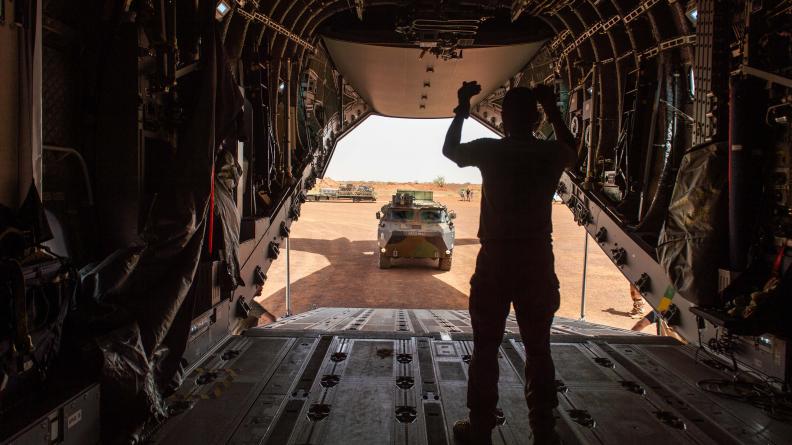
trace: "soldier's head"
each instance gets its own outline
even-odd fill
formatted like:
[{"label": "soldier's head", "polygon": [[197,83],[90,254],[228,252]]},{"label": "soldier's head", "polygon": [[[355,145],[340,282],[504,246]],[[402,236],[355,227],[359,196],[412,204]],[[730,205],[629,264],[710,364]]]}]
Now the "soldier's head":
[{"label": "soldier's head", "polygon": [[516,87],[509,90],[504,97],[502,104],[502,118],[504,131],[507,136],[527,135],[534,131],[540,119],[540,114],[538,110],[536,97],[530,89],[525,87]]}]

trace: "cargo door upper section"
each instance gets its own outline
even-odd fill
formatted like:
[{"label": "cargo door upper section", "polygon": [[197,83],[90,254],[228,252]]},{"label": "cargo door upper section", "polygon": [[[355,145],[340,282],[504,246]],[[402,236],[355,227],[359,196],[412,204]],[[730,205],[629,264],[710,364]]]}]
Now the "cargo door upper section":
[{"label": "cargo door upper section", "polygon": [[469,48],[464,49],[460,58],[444,59],[426,53],[425,49],[415,46],[373,45],[324,37],[324,41],[336,66],[345,78],[373,109],[380,114],[393,117],[416,118],[440,118],[451,117],[457,101],[456,92],[463,81],[477,80],[482,86],[482,93],[473,100],[486,97],[506,82],[536,55],[544,41],[500,46]]}]

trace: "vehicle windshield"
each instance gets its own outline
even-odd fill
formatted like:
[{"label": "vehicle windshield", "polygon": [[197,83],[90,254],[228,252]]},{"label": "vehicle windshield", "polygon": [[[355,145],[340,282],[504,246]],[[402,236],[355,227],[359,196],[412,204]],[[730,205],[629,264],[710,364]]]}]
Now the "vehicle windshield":
[{"label": "vehicle windshield", "polygon": [[412,221],[415,215],[413,210],[400,210],[392,209],[389,210],[388,219],[394,221]]},{"label": "vehicle windshield", "polygon": [[427,223],[439,223],[443,221],[443,211],[438,209],[432,209],[430,210],[422,210],[420,214],[421,221]]}]

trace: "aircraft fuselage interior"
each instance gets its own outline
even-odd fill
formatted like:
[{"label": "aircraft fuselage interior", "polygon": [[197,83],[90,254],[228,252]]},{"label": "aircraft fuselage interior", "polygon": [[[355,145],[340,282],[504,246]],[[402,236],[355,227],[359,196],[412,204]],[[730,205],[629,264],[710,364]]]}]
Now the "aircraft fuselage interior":
[{"label": "aircraft fuselage interior", "polygon": [[[550,85],[577,144],[578,163],[563,173],[556,191],[574,219],[642,295],[677,338],[645,335],[577,320],[556,318],[551,336],[560,404],[555,413],[563,443],[790,444],[792,435],[792,0],[117,0],[0,0],[0,442],[19,444],[177,443],[292,444],[454,444],[450,426],[465,415],[465,389],[473,335],[467,310],[403,309],[394,295],[393,309],[320,307],[258,327],[260,309],[255,300],[299,217],[308,192],[325,174],[338,142],[370,116],[429,119],[453,117],[461,82],[477,80],[483,91],[473,99],[471,117],[502,136],[502,98],[511,87]],[[525,356],[514,318],[510,315],[500,353],[500,421],[494,436],[497,444],[532,444],[522,387]],[[544,121],[533,134],[539,139],[555,139],[552,126]]]}]

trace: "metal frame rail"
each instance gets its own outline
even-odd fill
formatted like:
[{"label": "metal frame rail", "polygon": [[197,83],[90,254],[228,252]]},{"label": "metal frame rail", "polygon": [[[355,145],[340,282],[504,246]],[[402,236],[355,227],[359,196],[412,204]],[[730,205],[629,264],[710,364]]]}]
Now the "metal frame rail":
[{"label": "metal frame rail", "polygon": [[679,310],[679,319],[675,327],[681,335],[692,342],[698,337],[698,327],[695,315],[689,309],[695,305],[676,292],[666,276],[664,269],[657,261],[655,254],[648,245],[625,230],[615,216],[611,215],[593,194],[583,189],[578,181],[566,171],[561,178],[558,191],[563,202],[569,207],[579,225],[583,226],[622,273],[629,282],[634,284],[652,307],[661,311],[673,303]]}]

